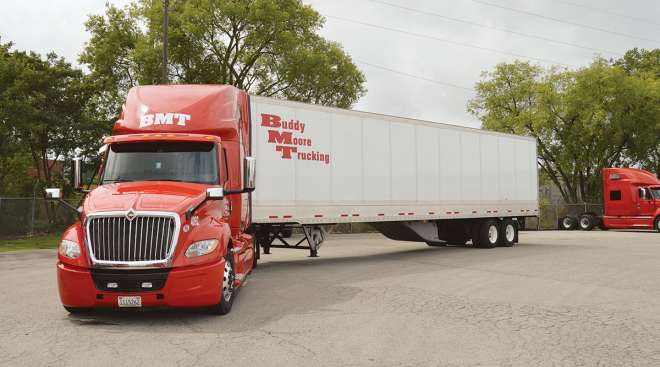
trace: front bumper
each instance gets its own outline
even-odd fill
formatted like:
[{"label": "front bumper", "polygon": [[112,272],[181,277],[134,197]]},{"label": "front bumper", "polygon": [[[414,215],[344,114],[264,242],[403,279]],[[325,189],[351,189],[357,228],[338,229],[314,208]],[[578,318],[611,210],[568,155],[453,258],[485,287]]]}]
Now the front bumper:
[{"label": "front bumper", "polygon": [[[173,268],[167,273],[164,285],[161,289],[149,291],[111,291],[99,289],[96,285],[89,269],[72,266],[61,262],[57,262],[58,285],[61,302],[64,306],[79,308],[117,307],[117,296],[142,296],[142,307],[200,307],[213,305],[219,302],[221,295],[222,278],[224,269],[224,258],[219,261],[214,263],[182,268]],[[145,279],[146,282],[153,279]]]}]

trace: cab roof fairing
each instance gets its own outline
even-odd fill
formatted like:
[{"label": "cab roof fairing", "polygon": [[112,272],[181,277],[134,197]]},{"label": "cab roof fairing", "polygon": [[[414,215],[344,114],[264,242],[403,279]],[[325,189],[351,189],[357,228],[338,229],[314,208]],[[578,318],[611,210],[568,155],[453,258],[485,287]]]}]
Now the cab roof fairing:
[{"label": "cab roof fairing", "polygon": [[236,118],[239,114],[241,90],[233,86],[221,85],[157,85],[132,87],[128,94],[119,119],[114,125],[113,135],[140,134],[156,134],[179,133],[213,135],[221,137],[225,140],[232,140],[237,137],[238,125]]}]

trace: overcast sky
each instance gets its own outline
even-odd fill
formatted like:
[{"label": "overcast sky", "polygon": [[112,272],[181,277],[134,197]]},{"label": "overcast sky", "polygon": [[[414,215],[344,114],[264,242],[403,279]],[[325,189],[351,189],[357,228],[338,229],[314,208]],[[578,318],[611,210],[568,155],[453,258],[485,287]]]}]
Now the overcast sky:
[{"label": "overcast sky", "polygon": [[[483,70],[491,70],[496,63],[524,59],[546,66],[560,64],[572,68],[587,65],[596,53],[608,58],[619,56],[628,49],[635,47],[651,49],[660,47],[660,1],[653,0],[370,0],[303,0],[328,18],[322,36],[340,42],[366,76],[368,92],[354,108],[360,110],[479,127],[479,122],[466,111],[466,104],[473,94],[471,90]],[[16,49],[26,49],[44,53],[53,51],[75,63],[88,37],[83,24],[89,14],[103,13],[105,0],[1,0],[0,5],[0,36],[4,42],[13,41]],[[120,7],[131,0],[109,0]]]}]

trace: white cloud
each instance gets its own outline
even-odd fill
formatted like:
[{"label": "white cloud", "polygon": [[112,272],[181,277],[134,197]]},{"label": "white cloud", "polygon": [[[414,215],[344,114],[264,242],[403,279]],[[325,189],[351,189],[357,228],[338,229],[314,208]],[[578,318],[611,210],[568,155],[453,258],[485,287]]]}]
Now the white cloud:
[{"label": "white cloud", "polygon": [[[500,62],[511,61],[516,57],[383,30],[376,29],[329,18],[321,33],[327,38],[341,43],[347,52],[356,59],[427,78],[471,88],[483,72]],[[433,16],[406,11],[367,0],[302,0],[325,15],[332,15],[488,48],[544,59],[556,60],[569,65],[587,65],[594,55],[592,51],[441,19]],[[18,49],[32,50],[44,54],[53,50],[75,64],[88,36],[83,27],[88,14],[102,14],[106,0],[25,0],[0,2],[0,14],[4,15],[0,30],[3,42],[13,41]],[[386,114],[459,124],[475,127],[480,123],[465,110],[471,92],[408,77],[358,63],[366,75],[369,92],[357,104],[356,109]],[[523,33],[621,53],[633,47],[658,48],[660,43],[637,40],[487,6],[471,0],[384,0],[391,3]],[[540,0],[532,2],[521,0],[482,0],[488,2],[565,20],[650,39],[660,39],[660,0],[619,1],[615,0]],[[123,6],[131,0],[111,0],[112,4]],[[644,20],[621,17],[612,14],[622,14]],[[588,8],[572,6],[566,3],[581,4]]]}]

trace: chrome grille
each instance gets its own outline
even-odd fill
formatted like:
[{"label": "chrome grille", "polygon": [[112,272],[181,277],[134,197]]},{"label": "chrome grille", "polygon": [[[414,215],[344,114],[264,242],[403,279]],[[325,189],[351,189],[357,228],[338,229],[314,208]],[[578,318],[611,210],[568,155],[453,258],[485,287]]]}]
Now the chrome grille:
[{"label": "chrome grille", "polygon": [[92,217],[87,222],[88,245],[94,260],[108,262],[131,262],[160,261],[167,260],[174,246],[175,236],[178,232],[177,223],[174,216],[162,216],[142,215],[138,214],[133,220],[127,219],[125,215],[119,215]]}]

